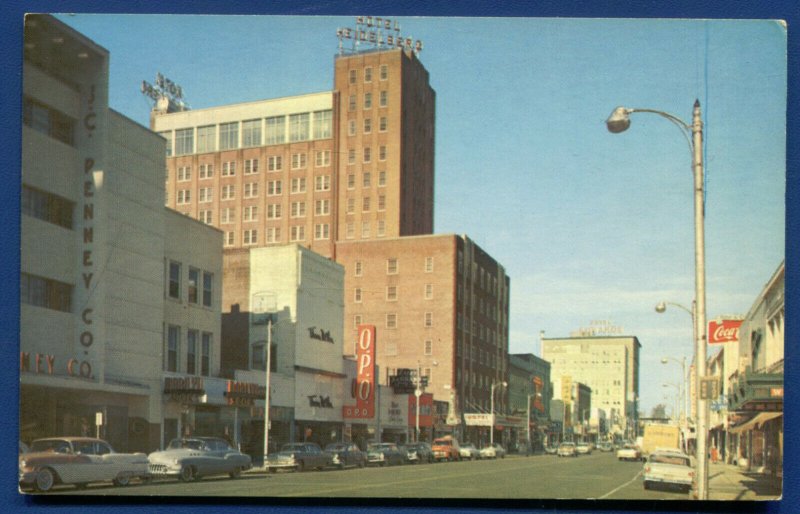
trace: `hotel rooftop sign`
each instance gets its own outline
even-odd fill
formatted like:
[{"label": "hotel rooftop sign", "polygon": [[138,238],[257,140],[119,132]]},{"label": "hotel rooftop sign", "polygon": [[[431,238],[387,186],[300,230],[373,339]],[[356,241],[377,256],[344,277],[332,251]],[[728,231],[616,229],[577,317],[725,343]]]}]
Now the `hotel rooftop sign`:
[{"label": "hotel rooftop sign", "polygon": [[339,50],[342,54],[345,38],[353,41],[352,51],[358,51],[361,44],[367,44],[378,49],[385,48],[402,48],[418,54],[423,48],[423,41],[401,35],[400,23],[396,19],[368,16],[356,16],[356,28],[337,28],[337,36],[339,40]]}]

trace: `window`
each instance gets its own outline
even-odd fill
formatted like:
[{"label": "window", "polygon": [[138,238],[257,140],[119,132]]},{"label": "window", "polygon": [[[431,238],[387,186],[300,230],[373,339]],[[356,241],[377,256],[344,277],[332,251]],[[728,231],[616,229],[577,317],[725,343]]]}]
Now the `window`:
[{"label": "window", "polygon": [[243,233],[243,245],[254,245],[258,243],[258,229],[246,229]]},{"label": "window", "polygon": [[356,120],[349,120],[348,123],[348,136],[355,136],[356,134]]},{"label": "window", "polygon": [[347,198],[347,202],[346,211],[347,214],[353,214],[355,211],[355,198]]},{"label": "window", "polygon": [[242,122],[242,147],[252,147],[261,145],[261,140],[262,124],[261,120],[250,120]]},{"label": "window", "polygon": [[372,82],[372,68],[367,66],[364,70],[364,82],[368,82],[366,83]]},{"label": "window", "polygon": [[290,234],[290,241],[305,241],[305,226],[298,226],[296,225],[291,227]]},{"label": "window", "polygon": [[191,203],[191,190],[179,190],[177,193],[177,205],[183,205]]},{"label": "window", "polygon": [[367,163],[371,162],[371,148],[366,146],[363,150],[363,163]]},{"label": "window", "polygon": [[178,370],[178,356],[180,348],[180,328],[173,325],[168,326],[166,359],[166,371],[177,372]]},{"label": "window", "polygon": [[386,300],[389,301],[396,301],[397,299],[397,287],[395,286],[387,286],[386,289]]},{"label": "window", "polygon": [[364,172],[363,175],[362,180],[364,189],[365,188],[367,188],[371,187],[371,173],[369,172]]},{"label": "window", "polygon": [[430,300],[433,299],[433,284],[426,284],[425,287],[425,296],[424,296],[426,300]]},{"label": "window", "polygon": [[257,221],[258,217],[258,205],[251,205],[243,207],[243,222],[250,222]]},{"label": "window", "polygon": [[433,326],[433,313],[431,312],[426,312],[424,315],[424,325],[427,329],[428,328]]},{"label": "window", "polygon": [[385,236],[385,220],[378,220],[377,223],[376,236],[381,237]]},{"label": "window", "polygon": [[424,343],[424,355],[432,355],[433,353],[432,348],[433,344],[433,340],[426,340]]},{"label": "window", "polygon": [[359,277],[362,276],[363,272],[363,263],[360,261],[356,261],[354,265],[354,272],[355,276]]},{"label": "window", "polygon": [[172,148],[172,131],[165,131],[163,132],[159,132],[158,134],[165,138],[166,157],[170,157],[173,153]]},{"label": "window", "polygon": [[386,328],[389,329],[396,329],[397,327],[397,314],[395,313],[390,313],[386,314]]},{"label": "window", "polygon": [[226,233],[225,231],[224,242],[224,246],[233,246],[235,243],[235,239],[234,232],[232,231],[227,231]]},{"label": "window", "polygon": [[330,228],[329,224],[316,224],[315,227],[315,239],[320,240],[325,240],[329,239],[329,232]]},{"label": "window", "polygon": [[244,174],[247,175],[257,174],[259,171],[259,159],[246,159],[244,162]]},{"label": "window", "polygon": [[73,286],[62,282],[25,273],[21,273],[21,278],[20,301],[26,304],[64,312],[71,312],[71,301]]},{"label": "window", "polygon": [[355,187],[355,174],[350,173],[352,174],[348,174],[347,179],[347,188],[350,189],[354,189]]},{"label": "window", "polygon": [[379,195],[378,198],[378,205],[377,207],[378,211],[385,211],[386,207],[386,196],[384,195]]},{"label": "window", "polygon": [[76,122],[74,119],[58,111],[26,97],[24,100],[23,113],[23,123],[27,126],[50,137],[69,145],[74,146],[74,134]]},{"label": "window", "polygon": [[364,127],[363,131],[366,135],[367,134],[371,133],[371,118],[365,118],[364,121]]},{"label": "window", "polygon": [[267,227],[267,238],[266,243],[273,243],[280,242],[281,238],[281,231],[280,227]]},{"label": "window", "polygon": [[371,229],[371,225],[369,221],[363,221],[362,224],[362,230],[361,237],[364,238],[369,238],[370,236]]},{"label": "window", "polygon": [[199,212],[199,215],[198,219],[203,223],[211,225],[213,222],[212,211],[210,210],[203,210]]},{"label": "window", "polygon": [[300,177],[298,178],[291,178],[291,193],[293,194],[302,193],[306,192],[306,177]]},{"label": "window", "polygon": [[235,184],[227,184],[222,186],[221,196],[221,200],[229,200],[235,198]]},{"label": "window", "polygon": [[181,271],[181,264],[173,261],[169,261],[169,276],[168,293],[169,297],[176,299],[180,299]]},{"label": "window", "polygon": [[235,208],[231,207],[227,207],[221,210],[220,223],[225,224],[235,223]]},{"label": "window", "polygon": [[213,274],[208,272],[203,272],[203,306],[207,307],[211,307],[212,305],[213,277]]},{"label": "window", "polygon": [[364,109],[371,109],[372,107],[372,94],[368,92],[364,94]]},{"label": "window", "polygon": [[258,197],[258,183],[256,182],[244,183],[244,198],[254,198]]},{"label": "window", "polygon": [[357,303],[361,303],[362,301],[362,289],[360,288],[355,288],[354,293],[354,302]]},{"label": "window", "polygon": [[235,176],[236,168],[236,161],[228,161],[227,162],[223,162],[222,167],[222,176],[225,177]]},{"label": "window", "polygon": [[277,180],[275,181],[269,181],[267,184],[268,189],[267,190],[267,196],[276,196],[282,194],[282,180]]},{"label": "window", "polygon": [[388,65],[384,64],[380,66],[380,80],[387,80],[388,78]]},{"label": "window", "polygon": [[386,185],[386,171],[379,171],[378,182],[378,186],[381,187],[385,187]]},{"label": "window", "polygon": [[306,213],[306,202],[291,202],[291,211],[290,216],[294,218],[304,217]]},{"label": "window", "polygon": [[356,107],[356,96],[354,95],[350,95],[348,99],[348,110],[351,111],[355,111]]},{"label": "window", "polygon": [[357,70],[353,69],[349,71],[349,83],[351,84],[355,84],[357,79]]},{"label": "window", "polygon": [[348,164],[355,164],[356,156],[355,149],[349,149],[348,152]]},{"label": "window", "polygon": [[327,139],[332,137],[332,110],[326,110],[324,111],[318,111],[314,112],[314,139]]},{"label": "window", "polygon": [[353,319],[354,321],[354,328],[358,328],[358,326],[362,324],[363,320],[363,316],[361,315],[354,315]]},{"label": "window", "polygon": [[191,375],[196,374],[197,368],[197,352],[198,336],[199,334],[197,330],[189,329],[187,332],[187,348],[186,373]]},{"label": "window", "polygon": [[315,177],[315,191],[326,191],[330,190],[330,175],[323,175]]},{"label": "window", "polygon": [[180,129],[175,131],[175,155],[184,155],[193,153],[193,131],[192,127],[187,129]]},{"label": "window", "polygon": [[22,185],[21,211],[22,213],[53,224],[69,229],[73,229],[73,217],[74,203],[58,196]]},{"label": "window", "polygon": [[425,260],[425,264],[424,269],[425,273],[432,273],[434,270],[434,258],[430,256],[427,256]]},{"label": "window", "polygon": [[203,332],[202,336],[200,366],[200,374],[203,376],[209,376],[210,372],[210,356],[212,344],[213,333]]},{"label": "window", "polygon": [[210,187],[202,187],[197,190],[197,201],[200,203],[208,203],[214,199],[214,188]]},{"label": "window", "polygon": [[387,269],[387,274],[397,274],[398,272],[398,263],[396,258],[390,258],[392,259],[387,259],[387,264],[386,271]]},{"label": "window", "polygon": [[216,148],[216,127],[212,125],[210,126],[197,127],[197,153],[201,153],[214,152]]},{"label": "window", "polygon": [[331,154],[330,150],[320,151],[316,152],[315,164],[317,167],[330,166],[330,158]]},{"label": "window", "polygon": [[352,222],[347,222],[345,228],[345,237],[348,239],[353,239],[355,236],[355,224]]},{"label": "window", "polygon": [[321,200],[315,200],[315,215],[317,216],[330,215],[330,199],[323,199]]},{"label": "window", "polygon": [[281,204],[267,204],[267,219],[281,219]]},{"label": "window", "polygon": [[387,107],[388,103],[388,91],[384,90],[380,92],[380,94],[379,103],[380,107]]},{"label": "window", "polygon": [[305,141],[309,139],[310,118],[309,113],[302,113],[300,114],[294,114],[289,116],[289,141],[292,142]]},{"label": "window", "polygon": [[[379,131],[382,132],[386,132],[388,128],[388,121],[387,117],[380,117],[379,120]],[[384,153],[384,157],[385,159],[385,155]],[[381,147],[384,148],[385,150],[385,147]]]},{"label": "window", "polygon": [[188,292],[187,301],[194,304],[198,303],[198,291],[200,274],[199,270],[190,267],[189,270],[188,288]]},{"label": "window", "polygon": [[266,118],[265,144],[268,145],[283,144],[285,141],[285,131],[286,123],[285,116],[278,116]]},{"label": "window", "polygon": [[306,168],[306,161],[307,163],[306,153],[296,153],[292,154],[291,169],[299,169]]},{"label": "window", "polygon": [[362,198],[362,211],[365,212],[369,212],[371,207],[371,198],[369,196]]},{"label": "window", "polygon": [[234,149],[238,148],[238,134],[239,122],[232,122],[230,123],[226,123],[220,124],[219,145],[219,149],[222,150]]},{"label": "window", "polygon": [[214,170],[214,164],[201,164],[199,167],[199,179],[208,179],[213,178]]},{"label": "window", "polygon": [[272,172],[273,171],[280,171],[282,168],[282,156],[268,156],[268,171]]},{"label": "window", "polygon": [[191,180],[191,167],[182,166],[184,167],[178,167],[177,172],[177,182],[187,181]]}]

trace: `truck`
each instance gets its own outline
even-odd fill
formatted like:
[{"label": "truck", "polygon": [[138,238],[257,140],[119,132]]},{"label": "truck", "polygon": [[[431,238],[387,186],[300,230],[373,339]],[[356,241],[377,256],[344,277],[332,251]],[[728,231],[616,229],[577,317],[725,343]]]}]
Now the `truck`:
[{"label": "truck", "polygon": [[680,428],[676,425],[652,423],[645,425],[640,448],[644,459],[651,453],[659,449],[663,449],[680,450]]},{"label": "truck", "polygon": [[459,443],[457,439],[449,435],[435,439],[433,440],[432,449],[434,459],[438,461],[443,460],[451,461],[460,460],[460,452]]}]

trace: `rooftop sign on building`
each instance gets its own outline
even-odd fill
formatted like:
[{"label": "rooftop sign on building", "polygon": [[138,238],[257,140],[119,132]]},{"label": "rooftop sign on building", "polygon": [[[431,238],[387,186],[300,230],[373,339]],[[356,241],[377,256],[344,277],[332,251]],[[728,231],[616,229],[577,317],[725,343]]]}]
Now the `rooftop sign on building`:
[{"label": "rooftop sign on building", "polygon": [[571,332],[570,337],[585,337],[606,336],[623,335],[623,327],[613,325],[611,321],[605,320],[592,320],[588,327],[582,327],[575,331]]},{"label": "rooftop sign on building", "polygon": [[188,110],[188,106],[185,102],[182,87],[163,75],[157,71],[155,84],[151,84],[143,79],[141,86],[141,92],[156,102],[156,109],[167,112],[178,112]]},{"label": "rooftop sign on building", "polygon": [[344,50],[344,40],[352,40],[352,51],[358,51],[361,44],[366,44],[378,49],[387,48],[401,48],[418,54],[423,48],[422,40],[416,40],[412,37],[402,36],[399,22],[395,19],[370,16],[356,16],[356,28],[337,28],[340,55]]}]

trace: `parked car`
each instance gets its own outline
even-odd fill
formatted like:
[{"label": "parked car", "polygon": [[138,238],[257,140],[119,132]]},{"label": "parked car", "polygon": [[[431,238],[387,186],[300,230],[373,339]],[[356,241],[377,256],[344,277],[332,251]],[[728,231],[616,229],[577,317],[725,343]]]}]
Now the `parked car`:
[{"label": "parked car", "polygon": [[472,460],[481,458],[479,450],[471,443],[466,443],[461,445],[459,449],[460,457],[462,459]]},{"label": "parked car", "polygon": [[242,472],[252,468],[251,456],[242,453],[231,445],[224,439],[216,437],[188,437],[172,439],[165,450],[151,453],[148,457],[150,474],[155,477],[175,477],[186,483],[206,476],[227,474],[232,478],[238,478]]},{"label": "parked car", "polygon": [[435,439],[434,439],[432,447],[434,457],[437,461],[444,460],[451,461],[460,460],[459,443],[457,439],[451,436],[445,436]]},{"label": "parked car", "polygon": [[353,466],[362,468],[366,466],[367,460],[366,453],[359,449],[355,443],[333,443],[326,446],[325,452],[329,454],[331,459],[331,465],[340,469]]},{"label": "parked car", "polygon": [[586,443],[579,443],[577,444],[576,445],[576,452],[579,454],[591,454],[592,452],[592,448],[590,444]]},{"label": "parked car", "polygon": [[544,450],[545,454],[551,455],[555,455],[557,454],[558,446],[552,445],[545,445]]},{"label": "parked car", "polygon": [[597,445],[597,449],[602,452],[609,452],[613,451],[614,448],[611,442],[602,442]]},{"label": "parked car", "polygon": [[688,493],[692,489],[694,477],[694,471],[691,465],[691,458],[687,455],[677,450],[675,451],[655,451],[650,454],[647,462],[644,466],[643,475],[643,483],[644,489],[651,489],[655,484],[671,486],[676,486]]},{"label": "parked car", "polygon": [[487,459],[505,458],[506,454],[506,451],[503,446],[497,443],[493,444],[485,447],[480,450],[480,459]]},{"label": "parked car", "polygon": [[28,452],[19,455],[19,487],[24,488],[34,487],[37,491],[44,492],[50,491],[55,484],[71,484],[82,487],[91,482],[112,480],[115,485],[122,486],[129,485],[131,478],[149,479],[148,460],[144,453],[116,453],[106,441],[100,439],[83,437],[64,437],[34,440]]},{"label": "parked car", "polygon": [[287,443],[282,446],[279,452],[275,453],[269,454],[267,458],[266,467],[270,473],[274,473],[279,469],[287,469],[295,471],[303,471],[316,469],[321,470],[332,464],[332,457],[330,454],[323,452],[319,445],[315,443],[299,443]]},{"label": "parked car", "polygon": [[396,444],[392,443],[369,443],[367,450],[367,460],[368,464],[372,464],[380,466],[395,465],[403,464],[405,460],[405,452],[400,450]]},{"label": "parked car", "polygon": [[577,453],[576,444],[572,442],[562,442],[557,449],[557,453],[558,457],[577,457]]},{"label": "parked car", "polygon": [[21,455],[30,451],[30,449],[26,444],[21,441],[19,441],[19,450],[18,455]]},{"label": "parked car", "polygon": [[641,453],[638,447],[635,444],[627,443],[617,450],[616,454],[617,460],[634,460],[636,461],[641,460]]},{"label": "parked car", "polygon": [[430,463],[434,461],[433,453],[430,444],[423,442],[419,442],[415,443],[411,443],[404,445],[401,449],[406,452],[406,461],[410,463]]}]

